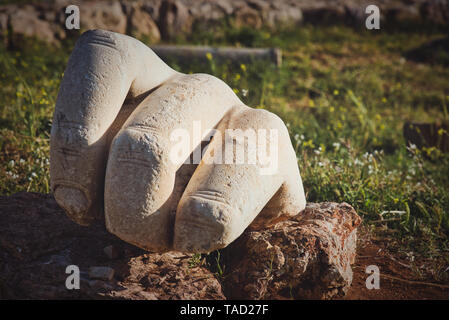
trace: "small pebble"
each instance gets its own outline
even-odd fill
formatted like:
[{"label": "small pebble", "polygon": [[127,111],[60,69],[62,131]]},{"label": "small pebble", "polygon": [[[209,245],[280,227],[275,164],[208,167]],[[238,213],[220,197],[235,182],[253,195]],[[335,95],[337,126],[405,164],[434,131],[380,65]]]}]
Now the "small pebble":
[{"label": "small pebble", "polygon": [[110,245],[104,248],[104,252],[109,259],[115,259],[119,258],[120,254],[120,253],[116,246],[112,245]]},{"label": "small pebble", "polygon": [[92,279],[106,280],[111,281],[114,276],[115,271],[114,269],[109,267],[96,266],[94,267],[90,267],[89,270],[89,277]]}]

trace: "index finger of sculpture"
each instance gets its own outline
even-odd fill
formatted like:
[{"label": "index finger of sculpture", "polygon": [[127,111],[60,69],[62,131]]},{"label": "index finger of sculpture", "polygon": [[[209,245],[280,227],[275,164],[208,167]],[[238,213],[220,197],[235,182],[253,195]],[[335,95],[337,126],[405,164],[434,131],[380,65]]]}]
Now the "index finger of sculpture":
[{"label": "index finger of sculpture", "polygon": [[69,60],[59,91],[54,114],[51,135],[51,187],[57,201],[65,210],[72,219],[85,226],[101,215],[103,202],[103,189],[105,169],[110,138],[114,135],[135,105],[129,103],[127,108],[121,108],[126,98],[135,98],[145,94],[176,74],[146,46],[133,38],[108,31],[95,30],[84,33],[77,42]]}]

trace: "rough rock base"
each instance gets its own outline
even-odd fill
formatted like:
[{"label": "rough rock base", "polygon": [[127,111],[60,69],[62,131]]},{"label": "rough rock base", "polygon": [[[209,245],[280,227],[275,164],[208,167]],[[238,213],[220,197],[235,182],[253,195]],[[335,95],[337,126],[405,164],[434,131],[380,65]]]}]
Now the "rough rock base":
[{"label": "rough rock base", "polygon": [[273,228],[268,230],[247,232],[235,242],[225,249],[224,256],[232,257],[230,265],[231,271],[225,285],[225,294],[237,298],[264,299],[283,299],[287,298],[304,299],[327,299],[341,297],[345,295],[351,284],[353,275],[351,267],[355,260],[356,250],[356,229],[362,220],[350,205],[333,203],[310,203],[302,213],[293,219],[279,223]]},{"label": "rough rock base", "polygon": [[[34,193],[19,193],[10,197],[0,197],[0,299],[209,299],[244,298],[250,299],[271,298],[334,298],[345,294],[352,281],[351,265],[355,256],[356,228],[361,221],[352,207],[346,204],[327,203],[319,204],[310,204],[302,214],[294,219],[279,223],[273,229],[261,231],[247,231],[235,242],[220,253],[221,260],[213,259],[213,253],[206,260],[176,252],[161,254],[149,253],[129,245],[108,233],[102,225],[87,228],[79,226],[67,218],[51,196]],[[81,273],[80,290],[68,290],[65,286],[66,279],[69,275],[65,273],[66,267],[73,264],[79,266]],[[223,264],[224,273],[217,277],[214,272],[218,264]],[[199,260],[216,262],[198,264]],[[97,272],[93,279],[92,270]]]}]

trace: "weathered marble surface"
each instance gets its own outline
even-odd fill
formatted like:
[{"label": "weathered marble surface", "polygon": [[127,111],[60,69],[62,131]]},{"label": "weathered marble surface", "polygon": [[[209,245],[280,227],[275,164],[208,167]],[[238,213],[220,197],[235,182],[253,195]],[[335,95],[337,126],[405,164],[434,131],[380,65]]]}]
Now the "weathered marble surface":
[{"label": "weathered marble surface", "polygon": [[[107,230],[128,242],[147,250],[162,252],[173,249],[185,252],[208,252],[225,247],[239,236],[251,224],[253,228],[262,228],[299,213],[305,206],[306,202],[296,157],[286,126],[279,117],[265,110],[249,108],[242,103],[229,86],[219,79],[207,74],[184,75],[171,69],[140,41],[124,35],[108,31],[96,30],[83,33],[71,55],[58,93],[51,132],[50,165],[51,187],[57,201],[72,219],[82,225],[88,225],[96,219],[105,219]],[[180,129],[189,139],[181,145],[181,156],[174,160],[179,143],[172,135]],[[210,142],[198,159],[194,151],[204,139]],[[242,132],[237,136],[228,135],[228,129]],[[194,158],[193,164],[184,164],[189,155]],[[224,161],[215,161],[222,152]],[[239,160],[239,149],[243,151],[243,158]],[[214,138],[209,138],[212,129]]]}]

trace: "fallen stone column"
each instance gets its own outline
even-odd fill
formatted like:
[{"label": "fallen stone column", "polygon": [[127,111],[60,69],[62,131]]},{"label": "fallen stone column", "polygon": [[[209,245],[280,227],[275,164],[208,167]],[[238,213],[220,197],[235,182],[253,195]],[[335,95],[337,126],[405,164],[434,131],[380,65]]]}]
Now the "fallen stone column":
[{"label": "fallen stone column", "polygon": [[186,46],[164,45],[155,45],[150,48],[160,57],[164,60],[171,59],[182,62],[205,62],[209,53],[213,59],[219,61],[225,61],[233,63],[248,63],[259,60],[264,60],[272,63],[278,67],[282,64],[282,53],[280,49],[276,48],[237,48],[225,47],[219,48],[204,46]]}]

